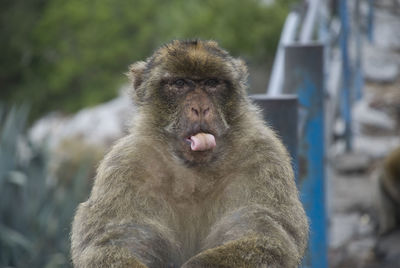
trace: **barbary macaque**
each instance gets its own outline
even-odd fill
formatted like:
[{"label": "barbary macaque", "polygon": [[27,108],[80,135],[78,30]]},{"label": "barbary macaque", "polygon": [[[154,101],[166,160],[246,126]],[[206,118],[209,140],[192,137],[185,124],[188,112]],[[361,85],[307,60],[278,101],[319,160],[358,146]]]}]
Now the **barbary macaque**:
[{"label": "barbary macaque", "polygon": [[378,194],[379,200],[378,204],[379,234],[385,234],[396,229],[400,228],[400,147],[389,154],[384,160],[382,172],[379,178]]},{"label": "barbary macaque", "polygon": [[128,73],[133,85],[132,94],[137,110],[130,133],[116,143],[100,164],[91,194],[87,201],[79,205],[73,224],[72,237],[72,257],[75,267],[294,267],[299,265],[308,242],[308,221],[299,199],[289,155],[281,142],[274,133],[263,121],[256,107],[252,104],[247,95],[247,68],[242,60],[233,58],[214,41],[173,41],[161,47],[148,59],[132,65]]}]

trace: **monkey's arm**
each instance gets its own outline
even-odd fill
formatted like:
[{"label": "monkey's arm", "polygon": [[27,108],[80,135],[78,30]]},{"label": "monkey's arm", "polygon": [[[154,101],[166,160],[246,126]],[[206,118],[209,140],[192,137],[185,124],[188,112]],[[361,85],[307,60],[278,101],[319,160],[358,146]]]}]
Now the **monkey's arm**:
[{"label": "monkey's arm", "polygon": [[[73,262],[75,267],[121,267],[125,267],[146,268],[146,266],[135,257],[130,249],[124,241],[128,240],[131,235],[126,228],[122,225],[115,227],[107,227],[109,220],[105,221],[106,216],[97,212],[87,202],[81,204],[78,209],[75,218],[72,228],[72,246],[71,250]],[[103,221],[99,221],[99,219],[103,218]]]},{"label": "monkey's arm", "polygon": [[106,246],[88,246],[81,254],[78,258],[74,260],[74,267],[79,268],[104,268],[109,267],[144,268],[148,267],[142,263],[135,258],[128,249],[122,247],[116,246],[108,245]]},{"label": "monkey's arm", "polygon": [[117,216],[113,219],[108,219],[100,224],[94,224],[92,219],[97,217],[93,215],[89,216],[92,212],[83,203],[79,208],[73,225],[72,242],[72,257],[76,267],[135,267],[139,268],[150,267],[169,267],[175,262],[178,249],[168,236],[168,230],[153,219],[149,219],[145,216],[141,217],[140,222],[126,215],[125,220]]}]

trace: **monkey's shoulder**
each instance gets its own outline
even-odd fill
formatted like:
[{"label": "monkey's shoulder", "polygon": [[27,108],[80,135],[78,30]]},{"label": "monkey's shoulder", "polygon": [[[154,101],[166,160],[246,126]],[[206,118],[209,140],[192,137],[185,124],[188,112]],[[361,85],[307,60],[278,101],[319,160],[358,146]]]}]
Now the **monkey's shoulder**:
[{"label": "monkey's shoulder", "polygon": [[260,164],[264,163],[267,164],[269,163],[272,164],[276,162],[289,164],[291,160],[287,150],[283,143],[277,134],[269,127],[265,125],[262,125],[249,131],[249,133],[240,140],[239,139],[236,143],[241,145],[237,149],[237,153],[241,152],[240,153],[242,159],[247,159],[252,162]]}]

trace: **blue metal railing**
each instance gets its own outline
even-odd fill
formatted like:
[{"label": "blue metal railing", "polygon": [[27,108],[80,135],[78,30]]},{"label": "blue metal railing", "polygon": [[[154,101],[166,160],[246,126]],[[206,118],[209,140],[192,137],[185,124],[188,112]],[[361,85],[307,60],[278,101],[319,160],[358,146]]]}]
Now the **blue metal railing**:
[{"label": "blue metal railing", "polygon": [[[305,0],[306,12],[303,18],[300,13],[293,11],[288,16],[284,27],[273,67],[267,94],[271,96],[278,96],[286,93],[297,94],[299,103],[299,129],[297,154],[299,172],[296,180],[301,193],[301,198],[311,223],[311,232],[308,253],[303,263],[303,267],[314,267],[323,268],[328,266],[327,257],[327,231],[324,186],[325,182],[324,161],[326,148],[330,145],[336,111],[339,109],[341,118],[345,123],[345,130],[343,134],[347,150],[352,150],[351,109],[354,100],[362,97],[363,79],[361,50],[362,44],[359,0],[355,4],[355,23],[351,24],[352,18],[348,10],[348,0],[338,0],[339,19],[329,13],[328,0]],[[369,10],[367,18],[367,36],[371,42],[373,38],[373,0],[366,0],[369,4]],[[350,28],[355,29],[355,62],[351,62],[349,51]],[[334,25],[340,24],[340,31],[335,31]],[[340,49],[340,57],[336,57],[335,51]],[[332,27],[327,26],[330,19]],[[315,64],[316,59],[321,60]],[[339,59],[341,64],[336,64]]]}]

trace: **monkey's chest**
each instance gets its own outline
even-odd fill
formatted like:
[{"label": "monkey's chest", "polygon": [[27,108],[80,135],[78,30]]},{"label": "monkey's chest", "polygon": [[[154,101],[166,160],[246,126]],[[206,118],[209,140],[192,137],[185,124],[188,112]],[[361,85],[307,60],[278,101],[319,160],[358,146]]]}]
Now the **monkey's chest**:
[{"label": "monkey's chest", "polygon": [[209,233],[212,225],[214,221],[212,215],[208,211],[204,211],[203,207],[195,206],[190,209],[185,208],[178,212],[174,221],[175,221],[174,231],[178,242],[181,246],[182,251],[182,255],[185,259],[195,255],[200,252],[203,248],[203,242]]}]

